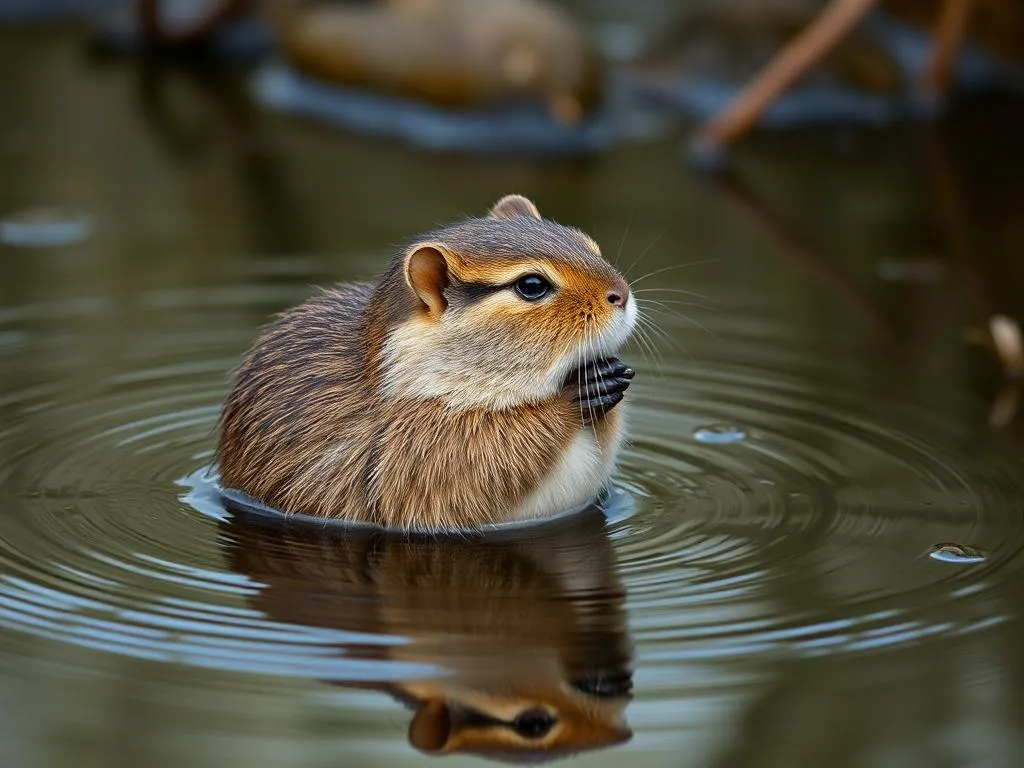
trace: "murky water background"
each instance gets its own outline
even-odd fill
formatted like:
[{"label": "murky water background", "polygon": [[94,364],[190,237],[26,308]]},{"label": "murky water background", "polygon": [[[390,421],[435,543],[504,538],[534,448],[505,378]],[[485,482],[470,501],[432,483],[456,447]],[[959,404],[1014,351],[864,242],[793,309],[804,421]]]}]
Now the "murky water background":
[{"label": "murky water background", "polygon": [[[632,668],[633,699],[624,712],[635,735],[627,744],[578,758],[580,764],[674,766],[1014,766],[1022,763],[1024,444],[1015,383],[1002,381],[992,355],[966,338],[993,311],[1022,317],[1024,109],[987,103],[941,129],[758,137],[740,150],[731,184],[695,176],[678,161],[678,133],[624,145],[596,160],[537,163],[430,156],[387,142],[335,133],[258,112],[230,80],[217,95],[176,73],[158,81],[175,125],[127,64],[90,65],[70,32],[0,33],[0,216],[60,207],[65,239],[48,247],[0,246],[0,764],[12,766],[424,765],[406,740],[411,714],[392,696],[411,681],[501,686],[527,677],[539,697],[582,677],[620,684]],[[608,524],[588,517],[576,528],[512,543],[391,547],[271,531],[229,519],[183,482],[209,462],[228,372],[267,316],[307,297],[311,285],[373,275],[408,235],[486,206],[513,189],[533,197],[545,215],[588,229],[634,278],[660,329],[624,355],[640,374],[631,390],[633,435],[617,484],[632,498],[632,512]],[[928,557],[942,543],[977,549],[981,563]]]}]

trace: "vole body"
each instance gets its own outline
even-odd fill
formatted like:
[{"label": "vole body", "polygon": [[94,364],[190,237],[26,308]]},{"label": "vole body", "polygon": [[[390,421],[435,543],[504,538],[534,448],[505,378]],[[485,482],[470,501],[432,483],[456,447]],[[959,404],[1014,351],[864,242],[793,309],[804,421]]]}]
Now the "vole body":
[{"label": "vole body", "polygon": [[511,195],[500,201],[486,218],[469,219],[426,235],[399,254],[378,283],[338,286],[281,315],[259,339],[244,360],[222,415],[218,459],[223,482],[283,511],[374,523],[387,527],[441,530],[544,517],[593,501],[613,469],[623,436],[622,408],[615,408],[634,373],[612,356],[633,330],[637,306],[623,277],[601,257],[597,245],[582,232],[542,219],[528,199]]}]

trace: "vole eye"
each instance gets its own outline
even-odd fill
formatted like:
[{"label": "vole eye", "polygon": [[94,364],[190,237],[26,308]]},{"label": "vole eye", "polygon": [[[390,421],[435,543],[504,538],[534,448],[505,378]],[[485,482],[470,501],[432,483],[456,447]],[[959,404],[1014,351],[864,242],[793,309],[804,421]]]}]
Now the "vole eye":
[{"label": "vole eye", "polygon": [[525,710],[517,716],[513,722],[513,727],[518,734],[526,738],[539,739],[545,736],[555,724],[555,718],[545,710],[539,709]]},{"label": "vole eye", "polygon": [[544,278],[535,274],[529,274],[518,279],[515,283],[515,290],[520,297],[527,301],[536,301],[544,297],[551,291],[552,287],[550,283]]}]

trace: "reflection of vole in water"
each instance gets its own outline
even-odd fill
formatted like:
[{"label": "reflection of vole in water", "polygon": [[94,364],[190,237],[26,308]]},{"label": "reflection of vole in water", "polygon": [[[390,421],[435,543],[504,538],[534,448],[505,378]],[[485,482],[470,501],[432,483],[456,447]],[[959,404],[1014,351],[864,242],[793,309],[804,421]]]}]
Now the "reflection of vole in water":
[{"label": "reflection of vole in water", "polygon": [[285,512],[369,522],[393,528],[470,528],[500,521],[542,518],[593,502],[611,473],[624,435],[621,401],[634,372],[613,356],[632,331],[638,310],[627,283],[583,232],[541,218],[531,201],[508,195],[484,218],[467,219],[423,236],[395,257],[387,273],[377,283],[340,285],[287,312],[265,331],[244,360],[222,416],[218,461],[223,482]]},{"label": "reflection of vole in water", "polygon": [[[623,606],[624,596],[602,514],[593,508],[570,520],[548,524],[526,536],[455,538],[399,537],[332,529],[244,521],[226,524],[231,567],[263,586],[249,601],[275,621],[393,637],[395,644],[344,647],[346,655],[381,660],[381,683],[328,681],[387,692],[415,710],[407,735],[412,746],[429,753],[472,753],[500,759],[542,759],[622,743],[632,735],[623,718],[631,691],[631,656]],[[387,671],[387,661],[423,664],[444,669],[438,677],[397,681]]]}]

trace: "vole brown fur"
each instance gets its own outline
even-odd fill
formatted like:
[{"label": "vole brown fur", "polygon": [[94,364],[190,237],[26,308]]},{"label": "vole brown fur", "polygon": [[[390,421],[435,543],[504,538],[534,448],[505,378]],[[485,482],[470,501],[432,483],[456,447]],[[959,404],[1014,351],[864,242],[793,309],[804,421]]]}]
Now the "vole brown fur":
[{"label": "vole brown fur", "polygon": [[597,245],[582,232],[541,218],[531,201],[513,194],[499,201],[487,217],[469,219],[425,235],[400,253],[378,283],[339,285],[282,314],[262,335],[244,359],[222,414],[218,458],[223,482],[285,512],[375,523],[389,528],[441,530],[544,517],[592,502],[612,472],[623,436],[622,398],[634,372],[612,356],[631,333],[638,310],[624,278],[601,257]]}]

